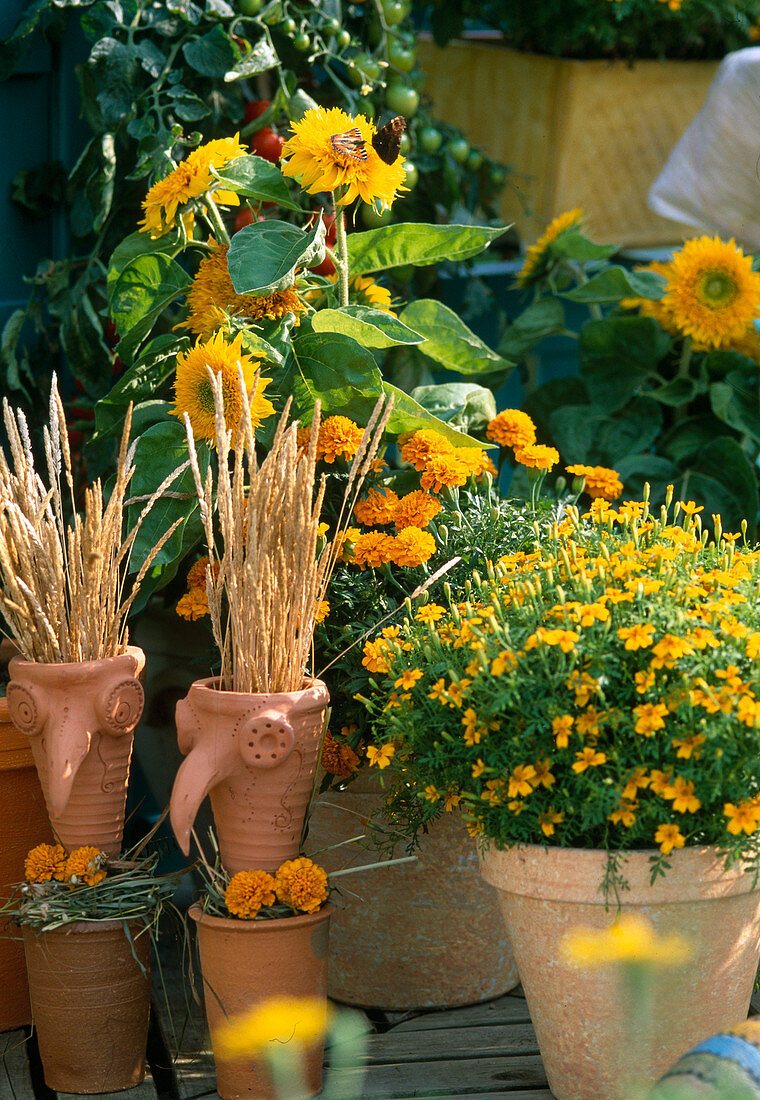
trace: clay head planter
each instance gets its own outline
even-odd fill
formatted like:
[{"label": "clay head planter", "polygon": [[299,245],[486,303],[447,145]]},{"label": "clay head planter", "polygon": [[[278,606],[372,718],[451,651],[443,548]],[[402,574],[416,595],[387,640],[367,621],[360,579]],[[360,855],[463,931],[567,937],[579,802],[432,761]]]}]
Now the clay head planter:
[{"label": "clay head planter", "polygon": [[328,698],[326,686],[319,680],[308,681],[304,690],[271,694],[250,693],[220,690],[216,679],[203,679],[192,685],[186,698],[178,703],[176,712],[179,746],[186,758],[178,771],[171,798],[171,822],[180,847],[188,854],[191,829],[202,800],[210,794],[222,862],[229,875],[254,867],[274,872],[283,862],[298,855],[305,816],[312,791]]},{"label": "clay head planter", "polygon": [[126,653],[98,660],[67,663],[36,663],[15,656],[9,666],[11,680],[6,691],[10,716],[15,726],[28,737],[54,833],[67,849],[93,844],[111,856],[120,853],[134,731],[143,709],[143,690],[138,677],[144,666],[144,654],[135,647],[128,647]]}]

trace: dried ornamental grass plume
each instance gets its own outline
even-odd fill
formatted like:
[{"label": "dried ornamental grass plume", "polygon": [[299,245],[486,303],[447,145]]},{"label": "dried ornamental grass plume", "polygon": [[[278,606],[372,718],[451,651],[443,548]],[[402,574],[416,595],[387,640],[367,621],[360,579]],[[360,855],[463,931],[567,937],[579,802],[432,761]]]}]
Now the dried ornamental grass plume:
[{"label": "dried ornamental grass plume", "polygon": [[[185,415],[191,463],[210,562],[205,579],[213,634],[221,655],[220,683],[223,689],[249,693],[295,691],[302,687],[311,651],[316,616],[341,550],[341,539],[326,543],[320,535],[320,513],[326,483],[316,481],[317,444],[320,434],[320,419],[317,405],[307,447],[299,446],[297,424],[286,425],[291,403],[287,403],[266,458],[258,464],[246,378],[238,368],[238,397],[241,409],[234,434],[225,421],[226,395],[220,375],[206,371],[214,402],[218,475],[215,487],[211,467],[201,476],[190,417]],[[356,447],[337,524],[341,531],[377,453],[393,404],[380,401]]]},{"label": "dried ornamental grass plume", "polygon": [[705,236],[688,241],[671,261],[669,280],[663,301],[679,331],[690,336],[706,348],[726,348],[734,341],[744,337],[750,325],[760,314],[760,274],[753,271],[751,257],[745,256],[732,239],[727,242]]},{"label": "dried ornamental grass plume", "polygon": [[518,449],[536,443],[536,428],[534,423],[528,415],[520,410],[508,409],[502,411],[488,423],[486,430],[486,437],[502,446]]},{"label": "dried ornamental grass plume", "polygon": [[43,843],[30,850],[25,860],[24,874],[27,881],[31,883],[44,883],[52,880],[61,881],[65,880],[66,862],[67,856],[62,844],[54,845]]},{"label": "dried ornamental grass plume", "polygon": [[516,280],[518,287],[525,288],[529,287],[540,280],[546,272],[551,258],[550,245],[564,234],[580,229],[586,215],[581,208],[575,208],[556,217],[549,225],[539,239],[526,250],[525,260]]},{"label": "dried ornamental grass plume", "polygon": [[266,295],[237,294],[228,271],[227,253],[229,246],[212,241],[213,251],[202,260],[187,296],[188,316],[183,326],[207,341],[219,327],[226,324],[229,316],[244,317],[255,322],[269,319],[273,320],[282,318],[289,312],[294,314],[296,325],[300,324],[300,314],[306,312],[308,307],[299,297],[295,286]]},{"label": "dried ornamental grass plume", "polygon": [[278,900],[301,912],[311,913],[317,911],[327,899],[329,895],[327,873],[322,867],[305,857],[301,857],[282,864],[275,875],[275,889]]},{"label": "dried ornamental grass plume", "polygon": [[[375,126],[362,115],[352,117],[339,108],[316,107],[306,112],[300,121],[292,121],[293,135],[284,143],[280,168],[283,174],[299,180],[302,189],[312,194],[346,188],[337,201],[346,206],[359,197],[367,204],[391,205],[400,192],[408,190],[405,184],[406,173],[404,156],[400,156],[391,164],[384,163],[371,144]],[[354,129],[358,130],[367,156],[360,160],[342,151],[341,142],[332,140]]]},{"label": "dried ornamental grass plume", "polygon": [[99,481],[84,491],[82,514],[78,512],[64,410],[54,376],[51,390],[49,422],[43,432],[48,484],[38,475],[24,414],[12,411],[6,399],[3,408],[10,457],[0,448],[0,610],[6,618],[8,631],[25,660],[51,663],[95,660],[125,652],[128,640],[126,619],[140,586],[158,552],[177,527],[174,523],[151,551],[132,582],[130,595],[125,596],[130,554],[141,525],[151,508],[185,467],[174,470],[143,505],[132,528],[124,536],[125,510],[130,503],[126,494],[134,471],[134,446],[130,448],[131,406],[127,413],[117,459],[116,476],[107,502]]},{"label": "dried ornamental grass plume", "polygon": [[[165,177],[154,184],[149,190],[143,202],[144,217],[140,223],[140,230],[149,234],[154,239],[162,236],[174,226],[178,209],[185,206],[194,199],[208,192],[213,201],[222,205],[240,205],[237,193],[216,187],[216,181],[210,169],[222,169],[233,160],[246,154],[249,150],[239,142],[239,135],[233,137],[213,140],[192,151],[187,158]],[[185,223],[187,232],[192,228],[192,215]]]},{"label": "dried ornamental grass plume", "polygon": [[248,870],[234,874],[225,890],[225,903],[231,915],[243,919],[254,919],[262,907],[272,906],[275,901],[275,881],[272,875],[262,870]]},{"label": "dried ornamental grass plume", "polygon": [[172,414],[182,418],[188,416],[195,437],[204,439],[213,445],[216,440],[216,415],[213,390],[209,380],[209,370],[219,377],[224,401],[224,415],[228,428],[236,434],[243,407],[237,375],[241,370],[248,394],[248,404],[254,434],[262,420],[275,413],[274,407],[264,395],[264,391],[271,380],[257,376],[257,362],[253,355],[245,354],[242,349],[242,332],[231,343],[226,340],[224,333],[219,331],[207,343],[199,339],[194,346],[184,354],[178,354],[174,387],[175,403]]}]

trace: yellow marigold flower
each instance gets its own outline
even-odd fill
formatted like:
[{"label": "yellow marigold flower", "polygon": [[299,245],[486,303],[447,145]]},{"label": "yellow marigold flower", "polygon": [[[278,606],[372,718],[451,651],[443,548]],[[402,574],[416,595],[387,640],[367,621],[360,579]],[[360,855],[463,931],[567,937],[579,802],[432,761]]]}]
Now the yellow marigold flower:
[{"label": "yellow marigold flower", "polygon": [[352,459],[356,453],[363,437],[363,429],[359,427],[351,420],[345,416],[335,415],[326,418],[320,426],[317,448],[317,458],[322,460],[331,465],[337,457]]},{"label": "yellow marigold flower", "polygon": [[576,208],[560,215],[553,220],[536,242],[527,248],[524,263],[516,279],[517,285],[522,288],[528,287],[539,281],[543,277],[550,266],[551,256],[551,244],[560,237],[565,234],[579,229],[585,217],[582,208]]},{"label": "yellow marigold flower", "polygon": [[632,827],[636,819],[636,811],[640,803],[633,801],[629,801],[623,800],[615,811],[608,815],[608,819],[614,824],[621,824],[627,828]]},{"label": "yellow marigold flower", "polygon": [[572,766],[572,770],[579,774],[588,769],[586,768],[599,766],[607,761],[606,753],[596,750],[592,747],[588,746],[581,751],[576,753],[576,760]]},{"label": "yellow marigold flower", "polygon": [[672,738],[672,744],[677,750],[677,757],[688,759],[693,756],[697,760],[701,753],[701,746],[706,742],[706,737],[702,734],[693,734],[685,738]]},{"label": "yellow marigold flower", "polygon": [[188,317],[182,326],[206,340],[210,338],[218,327],[226,323],[228,315],[243,317],[256,321],[280,319],[289,313],[295,314],[296,324],[300,324],[300,314],[307,311],[307,305],[301,301],[294,286],[265,295],[237,294],[229,274],[227,257],[228,245],[213,241],[213,251],[202,260],[187,296]]},{"label": "yellow marigold flower", "polygon": [[44,883],[52,880],[63,881],[65,877],[66,859],[67,859],[65,850],[62,845],[40,844],[30,850],[25,860],[24,871],[26,880],[31,883]]},{"label": "yellow marigold flower", "polygon": [[739,701],[737,708],[737,718],[751,728],[760,728],[760,702],[748,696],[742,696]]},{"label": "yellow marigold flower", "polygon": [[548,789],[557,781],[551,770],[551,761],[548,757],[535,762],[534,766],[535,774],[531,781],[533,787],[543,786]]},{"label": "yellow marigold flower", "polygon": [[653,647],[651,666],[654,669],[665,667],[672,667],[673,662],[683,656],[693,653],[693,646],[686,640],[671,634],[665,634],[661,640]]},{"label": "yellow marigold flower", "polygon": [[350,281],[349,290],[351,301],[370,306],[396,316],[391,307],[392,300],[390,291],[368,276],[358,276]]},{"label": "yellow marigold flower", "polygon": [[670,266],[670,280],[666,289],[664,301],[680,331],[693,337],[708,348],[728,347],[731,341],[742,336],[760,312],[760,274],[753,272],[751,257],[746,257],[733,240],[724,243],[718,238],[705,236],[688,241],[674,256]]},{"label": "yellow marigold flower", "polygon": [[515,654],[506,650],[499,652],[495,658],[491,661],[490,672],[492,676],[497,677],[503,675],[505,671],[510,670],[516,667],[517,661]]},{"label": "yellow marigold flower", "polygon": [[[339,108],[316,107],[307,111],[300,120],[290,123],[294,134],[284,143],[280,168],[284,175],[298,179],[303,190],[313,194],[345,187],[346,191],[339,200],[342,205],[350,205],[358,196],[367,204],[379,203],[389,207],[401,191],[406,191],[404,157],[400,156],[391,164],[386,164],[371,145],[375,127],[363,115],[351,116]],[[334,138],[356,128],[359,132],[367,159],[360,160],[343,152]]]},{"label": "yellow marigold flower", "polygon": [[453,788],[449,788],[446,794],[444,808],[445,812],[452,812],[458,806],[461,801],[461,795]]},{"label": "yellow marigold flower", "polygon": [[326,771],[335,776],[346,778],[353,774],[358,768],[361,760],[348,743],[342,741],[338,742],[328,729],[325,735],[320,762]]},{"label": "yellow marigold flower", "polygon": [[544,835],[548,837],[554,835],[556,825],[562,823],[564,819],[564,812],[555,812],[551,810],[539,814],[538,823]]},{"label": "yellow marigold flower", "polygon": [[210,610],[206,590],[199,587],[193,587],[180,598],[176,607],[176,615],[188,621],[194,621],[209,614]]},{"label": "yellow marigold flower", "polygon": [[423,528],[427,527],[430,522],[442,509],[441,503],[429,493],[422,490],[414,490],[399,499],[393,518],[397,531],[410,527]]},{"label": "yellow marigold flower", "polygon": [[83,883],[89,886],[95,886],[106,877],[105,866],[107,862],[107,855],[95,846],[83,846],[74,850],[67,858],[64,873],[64,878],[71,886]]},{"label": "yellow marigold flower", "polygon": [[683,848],[685,843],[685,838],[681,833],[677,825],[671,824],[663,824],[657,827],[654,838],[660,849],[665,855],[669,855],[674,848]]},{"label": "yellow marigold flower", "polygon": [[401,530],[392,540],[391,555],[390,560],[397,565],[411,567],[422,565],[432,557],[436,550],[435,538],[429,532],[416,527],[408,527]]},{"label": "yellow marigold flower", "polygon": [[521,411],[513,409],[508,409],[501,412],[489,422],[486,428],[486,437],[504,447],[511,447],[517,449],[534,444],[536,440],[536,427],[529,415]]},{"label": "yellow marigold flower", "polygon": [[527,446],[515,451],[515,458],[518,463],[529,468],[545,471],[551,470],[559,461],[560,456],[556,449],[544,445],[536,444]]},{"label": "yellow marigold flower", "polygon": [[316,912],[327,899],[329,894],[327,874],[323,868],[308,858],[301,857],[283,863],[276,872],[274,883],[277,899],[290,907],[299,911],[309,913]]},{"label": "yellow marigold flower", "polygon": [[[680,965],[688,959],[691,952],[687,940],[677,935],[658,936],[648,921],[636,914],[621,913],[615,923],[603,930],[577,928],[565,936],[561,944],[561,951],[565,960],[579,966],[600,966],[612,964],[630,964],[656,967],[661,966]],[[674,826],[664,826],[660,828],[677,828]]]},{"label": "yellow marigold flower", "polygon": [[187,413],[196,439],[204,439],[214,445],[216,438],[214,397],[208,373],[208,368],[221,379],[225,420],[228,429],[232,431],[234,439],[240,420],[242,408],[237,367],[242,368],[245,384],[249,391],[252,427],[254,432],[264,418],[274,414],[275,408],[263,393],[270,380],[259,377],[253,393],[257,365],[252,356],[242,352],[242,332],[229,344],[221,331],[209,341],[198,340],[193,348],[177,356],[175,383],[175,406],[170,411],[181,419]]},{"label": "yellow marigold flower", "polygon": [[665,727],[664,717],[669,713],[666,705],[660,703],[656,704],[644,703],[633,708],[633,713],[636,717],[635,728],[636,732],[648,738],[653,736],[656,731]]},{"label": "yellow marigold flower", "polygon": [[585,478],[584,490],[587,495],[595,499],[600,498],[607,501],[614,501],[623,493],[623,485],[616,471],[600,466],[576,466],[566,467],[566,471],[576,476]]},{"label": "yellow marigold flower", "polygon": [[676,812],[683,813],[687,812],[694,813],[701,807],[701,802],[694,794],[694,782],[677,775],[663,793],[663,798],[673,801],[673,808]]},{"label": "yellow marigold flower", "polygon": [[756,659],[760,654],[760,632],[753,632],[746,638],[746,655],[752,660]]},{"label": "yellow marigold flower", "polygon": [[409,690],[413,688],[417,682],[423,675],[422,671],[418,669],[405,670],[401,676],[395,681],[394,686],[403,688],[405,690]]},{"label": "yellow marigold flower", "polygon": [[427,696],[429,699],[436,700],[443,705],[448,705],[446,682],[443,678],[439,678],[433,686],[431,691]]},{"label": "yellow marigold flower", "polygon": [[655,683],[655,673],[651,670],[635,672],[634,681],[636,685],[636,690],[639,694],[643,694]]},{"label": "yellow marigold flower", "polygon": [[756,831],[760,822],[760,807],[753,801],[744,801],[737,806],[732,803],[725,803],[723,811],[725,816],[729,819],[727,826],[727,830],[734,835],[738,835],[742,832],[749,836]]},{"label": "yellow marigold flower", "polygon": [[273,997],[238,1016],[232,1017],[215,1030],[213,1038],[214,1048],[223,1057],[230,1060],[239,1059],[248,1061],[283,1045],[300,1050],[315,1046],[324,1036],[332,1010],[324,998]]},{"label": "yellow marigold flower", "polygon": [[433,455],[452,454],[455,449],[448,439],[432,429],[421,429],[405,439],[402,436],[399,440],[401,458],[419,472],[424,471],[428,462]]},{"label": "yellow marigold flower", "polygon": [[377,531],[371,531],[359,536],[353,546],[353,560],[363,569],[368,566],[375,568],[394,560],[395,548],[393,536]]},{"label": "yellow marigold flower", "polygon": [[368,746],[366,750],[366,755],[369,760],[371,766],[377,766],[381,771],[388,766],[396,751],[395,746],[388,742],[379,748],[375,746]]},{"label": "yellow marigold flower", "polygon": [[468,689],[472,681],[467,678],[463,678],[457,683],[452,681],[447,690],[447,695],[450,706],[461,708]]},{"label": "yellow marigold flower", "polygon": [[631,801],[635,800],[639,789],[645,789],[650,785],[651,777],[647,775],[646,769],[640,766],[635,768],[632,774],[628,777],[621,793],[621,799],[625,801]]},{"label": "yellow marigold flower", "polygon": [[368,526],[389,524],[394,521],[399,501],[397,494],[391,489],[380,490],[373,488],[368,491],[367,497],[358,501],[354,508],[354,514],[359,522]]},{"label": "yellow marigold flower", "polygon": [[218,182],[211,172],[211,168],[222,169],[231,161],[247,153],[246,147],[239,142],[239,135],[233,137],[213,140],[195,149],[168,175],[154,184],[149,190],[143,203],[144,217],[140,224],[140,230],[149,233],[152,239],[158,238],[174,226],[178,207],[183,206],[207,192],[212,192],[212,198],[219,205],[240,205],[237,193],[218,188]]},{"label": "yellow marigold flower", "polygon": [[471,772],[472,778],[479,778],[488,769],[485,763],[480,757],[472,767]]},{"label": "yellow marigold flower", "polygon": [[566,715],[557,716],[552,719],[552,731],[555,737],[555,742],[558,748],[567,748],[569,737],[574,721],[573,715],[565,714]]},{"label": "yellow marigold flower", "polygon": [[363,651],[362,665],[371,672],[378,672],[383,674],[389,672],[389,660],[390,656],[387,642],[382,638],[374,640],[370,640],[366,642]]},{"label": "yellow marigold flower", "polygon": [[417,621],[428,623],[434,623],[441,619],[446,613],[446,609],[441,605],[434,603],[428,603],[419,609],[415,615]]},{"label": "yellow marigold flower", "polygon": [[330,610],[330,605],[328,600],[322,600],[318,602],[315,612],[315,623],[320,624],[325,621],[329,614]]},{"label": "yellow marigold flower", "polygon": [[513,798],[519,796],[526,796],[531,794],[534,788],[532,782],[536,775],[535,769],[533,765],[517,765],[513,770],[509,778],[508,785],[508,797]]},{"label": "yellow marigold flower", "polygon": [[232,876],[225,892],[225,904],[228,910],[233,916],[243,919],[255,919],[261,908],[273,905],[275,901],[275,881],[272,875],[265,871],[252,869],[239,872]]},{"label": "yellow marigold flower", "polygon": [[672,772],[653,769],[650,774],[650,784],[649,789],[655,794],[663,796],[669,788],[672,777]]}]

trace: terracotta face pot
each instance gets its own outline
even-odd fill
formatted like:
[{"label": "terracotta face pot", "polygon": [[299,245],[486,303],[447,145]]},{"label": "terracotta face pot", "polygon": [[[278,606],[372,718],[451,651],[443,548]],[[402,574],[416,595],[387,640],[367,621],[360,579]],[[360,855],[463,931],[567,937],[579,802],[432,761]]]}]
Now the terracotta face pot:
[{"label": "terracotta face pot", "polygon": [[[224,919],[203,914],[198,906],[191,907],[188,914],[196,921],[206,1014],[213,1044],[215,1030],[227,1022],[273,997],[326,998],[329,927],[332,906],[328,904],[316,913],[269,920]],[[276,1100],[265,1061],[222,1059],[215,1054],[218,1094],[224,1100]],[[320,1091],[322,1077],[323,1041],[307,1048],[305,1052],[305,1077],[312,1096]]]},{"label": "terracotta face pot", "polygon": [[188,855],[191,829],[202,800],[210,794],[222,862],[229,875],[248,869],[264,869],[273,874],[283,862],[298,856],[305,816],[313,785],[328,700],[327,687],[319,680],[310,681],[303,690],[269,695],[218,690],[218,680],[211,678],[193,683],[186,698],[177,704],[176,715],[179,748],[186,757],[178,771],[171,797],[171,822],[181,850]]},{"label": "terracotta face pot", "polygon": [[112,856],[120,853],[134,730],[143,710],[143,690],[138,677],[144,665],[143,651],[130,646],[125,654],[94,661],[51,664],[29,662],[14,656],[9,665],[11,679],[7,691],[9,714],[15,726],[28,737],[54,832],[67,849],[93,844]]}]

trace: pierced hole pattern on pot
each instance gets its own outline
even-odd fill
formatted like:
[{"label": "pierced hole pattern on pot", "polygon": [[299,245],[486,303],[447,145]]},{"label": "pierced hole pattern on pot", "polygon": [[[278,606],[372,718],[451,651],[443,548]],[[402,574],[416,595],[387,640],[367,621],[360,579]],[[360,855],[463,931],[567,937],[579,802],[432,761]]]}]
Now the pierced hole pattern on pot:
[{"label": "pierced hole pattern on pot", "polygon": [[103,732],[118,735],[131,732],[139,721],[144,705],[144,695],[142,687],[139,681],[133,678],[129,678],[114,686],[106,698],[101,716]]},{"label": "pierced hole pattern on pot", "polygon": [[7,700],[11,719],[18,728],[28,735],[32,735],[41,732],[45,715],[42,708],[30,690],[22,685],[12,681],[7,688]]},{"label": "pierced hole pattern on pot", "polygon": [[286,721],[268,716],[260,716],[245,723],[240,734],[240,742],[241,754],[249,765],[259,768],[269,768],[277,766],[285,761],[293,750],[295,739],[292,728]]}]

